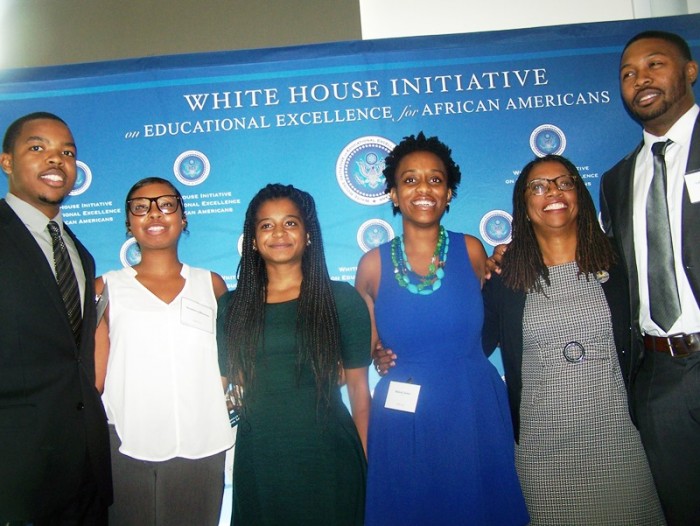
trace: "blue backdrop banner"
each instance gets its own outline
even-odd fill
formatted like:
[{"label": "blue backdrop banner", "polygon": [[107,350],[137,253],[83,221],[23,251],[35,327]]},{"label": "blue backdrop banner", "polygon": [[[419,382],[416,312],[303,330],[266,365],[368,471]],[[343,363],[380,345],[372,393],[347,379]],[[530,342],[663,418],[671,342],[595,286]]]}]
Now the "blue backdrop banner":
[{"label": "blue backdrop banner", "polygon": [[[360,255],[400,231],[400,217],[394,217],[384,192],[383,157],[401,137],[423,131],[449,144],[463,173],[462,184],[444,223],[448,228],[481,236],[486,248],[509,239],[512,184],[520,168],[537,154],[560,153],[570,158],[579,168],[596,202],[600,175],[640,141],[640,127],[626,114],[618,90],[618,61],[624,43],[637,32],[651,28],[674,31],[687,38],[696,57],[700,54],[700,14],[675,17],[445,36],[363,41],[263,50],[186,55],[0,72],[0,124],[3,131],[14,118],[38,110],[55,112],[70,124],[78,145],[79,181],[63,208],[65,220],[94,254],[99,273],[138,261],[138,249],[125,235],[124,197],[129,187],[140,178],[157,175],[173,180],[184,195],[191,234],[180,242],[183,261],[219,272],[234,287],[244,212],[249,199],[268,182],[290,183],[310,192],[317,200],[330,272],[334,279],[352,281]],[[6,192],[6,179],[2,178],[0,192]]]}]

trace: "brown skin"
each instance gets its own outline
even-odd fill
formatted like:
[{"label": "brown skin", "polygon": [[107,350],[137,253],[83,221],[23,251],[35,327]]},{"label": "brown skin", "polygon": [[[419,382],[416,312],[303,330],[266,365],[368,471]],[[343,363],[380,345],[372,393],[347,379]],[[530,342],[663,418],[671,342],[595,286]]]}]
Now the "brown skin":
[{"label": "brown skin", "polygon": [[[418,151],[407,155],[401,159],[396,170],[396,187],[391,189],[390,194],[393,204],[401,210],[404,241],[407,259],[416,273],[426,275],[438,241],[441,219],[452,197],[452,193],[448,185],[445,165],[440,158],[431,152]],[[358,265],[355,286],[367,303],[372,323],[372,355],[378,374],[385,374],[389,367],[395,365],[396,355],[390,350],[383,349],[379,340],[374,317],[374,304],[377,294],[381,273],[381,266],[379,250],[375,248],[364,255]],[[485,278],[486,253],[480,241],[473,236],[465,235],[464,239],[472,267],[482,284]]]},{"label": "brown skin", "polygon": [[[549,183],[547,192],[541,196],[534,195],[528,188],[525,193],[524,198],[527,210],[527,214],[533,228],[545,265],[552,266],[567,263],[575,260],[577,235],[578,201],[576,190],[560,191],[554,183]],[[566,168],[558,162],[547,162],[535,165],[528,176],[528,182],[543,178],[552,180],[559,176],[568,174]]]},{"label": "brown skin", "polygon": [[61,122],[51,119],[38,119],[25,122],[11,152],[1,153],[0,158],[0,165],[8,178],[8,186],[11,193],[39,210],[49,218],[53,218],[58,214],[60,205],[74,186],[77,172],[76,161],[77,150],[70,130]]},{"label": "brown skin", "polygon": [[[307,243],[314,243],[308,235],[299,210],[292,200],[283,198],[265,201],[261,205],[257,214],[254,247],[264,261],[268,280],[266,290],[266,303],[278,303],[293,300],[299,297],[303,277],[302,259]],[[366,455],[367,447],[367,433],[371,400],[366,367],[342,369],[341,379],[347,386],[353,419]]]},{"label": "brown skin", "polygon": [[[621,58],[620,67],[620,89],[623,100],[628,109],[643,126],[646,131],[656,136],[663,136],[695,103],[692,87],[698,76],[698,62],[685,59],[675,45],[662,39],[650,38],[636,41],[626,48]],[[494,272],[500,274],[500,266],[503,253],[507,250],[507,245],[498,245],[487,262],[487,278]]]},{"label": "brown skin", "polygon": [[[525,191],[524,199],[527,207],[527,214],[535,234],[545,265],[549,266],[560,265],[576,260],[576,242],[578,238],[578,196],[575,189],[564,192],[558,189],[554,184],[550,183],[547,192],[543,195],[534,195],[529,189]],[[527,177],[528,183],[534,179],[552,179],[568,173],[563,165],[557,162],[549,162],[536,165]]]},{"label": "brown skin", "polygon": [[[186,225],[186,220],[183,216],[181,207],[173,214],[163,214],[153,202],[148,215],[138,216],[128,213],[129,227],[141,250],[141,262],[133,267],[137,272],[136,279],[153,294],[165,303],[171,303],[183,289],[186,280],[180,275],[182,264],[178,259],[177,247],[180,236]],[[109,305],[97,328],[95,339],[95,354],[96,386],[99,392],[103,393],[109,355]],[[154,183],[139,188],[131,197],[155,197],[173,193],[171,186],[160,183]],[[214,293],[217,298],[227,292],[227,286],[219,274],[212,273],[212,281]],[[103,277],[98,277],[95,282],[96,294],[101,294],[104,287]]]},{"label": "brown skin", "polygon": [[268,275],[268,284],[266,290],[267,303],[278,303],[292,300],[299,297],[301,284],[303,278],[301,264],[304,251],[309,239],[299,211],[296,205],[288,197],[264,202],[259,208],[256,221],[254,248],[265,262]]},{"label": "brown skin", "polygon": [[[541,196],[534,195],[528,188],[524,196],[529,217],[545,264],[551,266],[567,263],[575,260],[577,239],[578,196],[575,190],[562,191],[550,182],[547,192]],[[568,173],[563,165],[557,162],[545,162],[534,167],[528,177],[528,182],[543,178],[552,180]],[[390,349],[385,349],[376,341],[372,354],[375,368],[380,375],[385,375],[395,364],[397,357]],[[496,271],[500,273],[500,262],[507,245],[499,245],[489,260],[498,259],[499,265]]]},{"label": "brown skin", "polygon": [[501,264],[503,256],[508,248],[508,244],[500,244],[495,247],[493,252],[491,256],[487,259],[486,264],[486,273],[485,275],[486,279],[490,279],[492,273],[500,274],[502,269],[501,268]]},{"label": "brown skin", "polygon": [[656,136],[663,136],[683,114],[689,110],[695,102],[692,86],[698,75],[698,62],[686,60],[672,43],[662,39],[650,38],[636,41],[625,50],[621,58],[620,73],[620,84],[621,94],[626,106],[642,124],[645,130]]}]

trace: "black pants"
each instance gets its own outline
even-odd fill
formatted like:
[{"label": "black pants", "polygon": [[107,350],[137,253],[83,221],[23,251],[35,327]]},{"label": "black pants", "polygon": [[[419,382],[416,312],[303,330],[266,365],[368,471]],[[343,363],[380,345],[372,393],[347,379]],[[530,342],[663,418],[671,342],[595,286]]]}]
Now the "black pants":
[{"label": "black pants", "polygon": [[53,512],[50,516],[38,517],[30,521],[13,521],[0,524],[0,526],[108,526],[108,509],[99,496],[97,485],[88,461],[86,461],[83,468],[84,472],[80,489],[75,496],[59,509]]},{"label": "black pants", "polygon": [[641,436],[664,512],[669,526],[683,526],[700,524],[700,352],[684,358],[674,358],[668,354],[655,351],[647,351],[634,385],[634,407]]}]

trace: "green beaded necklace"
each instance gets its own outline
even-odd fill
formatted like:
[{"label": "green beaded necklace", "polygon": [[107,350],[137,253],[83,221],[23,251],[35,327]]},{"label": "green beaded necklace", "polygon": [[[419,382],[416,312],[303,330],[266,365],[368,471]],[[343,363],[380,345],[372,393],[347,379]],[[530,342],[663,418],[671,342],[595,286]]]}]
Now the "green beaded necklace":
[{"label": "green beaded necklace", "polygon": [[437,244],[429,266],[427,276],[422,276],[418,284],[412,283],[409,276],[409,272],[413,272],[405,252],[405,248],[403,240],[403,236],[396,236],[391,243],[391,256],[394,269],[394,275],[399,285],[414,294],[427,295],[431,294],[440,288],[442,279],[444,276],[444,267],[446,263],[449,245],[449,238],[444,227],[441,225]]}]

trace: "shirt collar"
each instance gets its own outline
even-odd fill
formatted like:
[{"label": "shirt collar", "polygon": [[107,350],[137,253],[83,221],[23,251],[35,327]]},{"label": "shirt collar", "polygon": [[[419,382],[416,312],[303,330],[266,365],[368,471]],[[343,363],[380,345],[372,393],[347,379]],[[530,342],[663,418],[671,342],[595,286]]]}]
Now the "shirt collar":
[{"label": "shirt collar", "polygon": [[653,135],[645,130],[643,132],[645,150],[650,150],[652,144],[668,139],[681,146],[687,148],[689,147],[693,131],[700,109],[698,105],[694,104],[686,113],[677,120],[664,136],[661,137]]},{"label": "shirt collar", "polygon": [[64,233],[62,214],[59,207],[58,214],[54,218],[50,219],[44,214],[33,206],[8,191],[5,197],[6,202],[27,227],[31,231],[39,233],[46,231],[47,224],[51,220],[55,221],[59,226],[62,236]]}]

